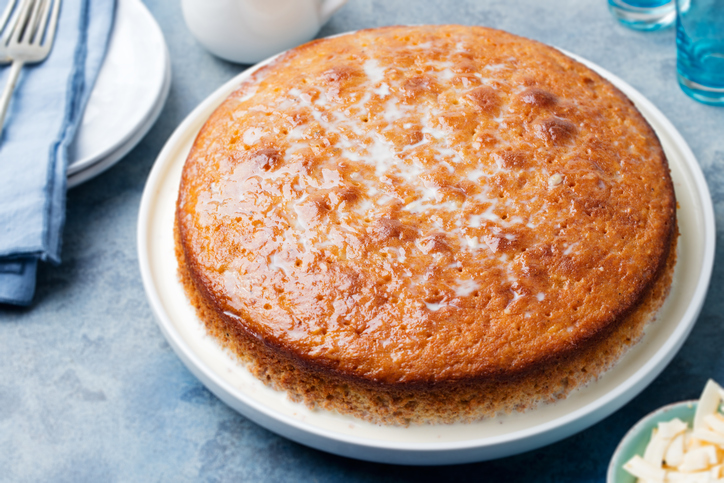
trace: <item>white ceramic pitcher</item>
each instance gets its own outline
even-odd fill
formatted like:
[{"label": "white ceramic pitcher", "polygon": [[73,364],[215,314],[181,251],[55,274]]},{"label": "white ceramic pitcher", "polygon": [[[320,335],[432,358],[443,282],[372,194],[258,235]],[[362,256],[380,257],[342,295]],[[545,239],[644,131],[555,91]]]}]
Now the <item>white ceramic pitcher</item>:
[{"label": "white ceramic pitcher", "polygon": [[254,63],[312,39],[322,26],[347,0],[181,0],[183,14],[188,27],[196,39],[210,52],[229,61],[243,63]]}]

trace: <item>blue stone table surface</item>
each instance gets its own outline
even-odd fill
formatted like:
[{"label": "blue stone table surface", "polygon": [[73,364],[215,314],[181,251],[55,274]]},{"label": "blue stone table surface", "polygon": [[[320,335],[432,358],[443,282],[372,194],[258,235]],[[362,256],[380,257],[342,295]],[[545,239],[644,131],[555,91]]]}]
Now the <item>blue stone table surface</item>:
[{"label": "blue stone table surface", "polygon": [[158,121],[141,143],[112,169],[69,192],[62,264],[40,267],[36,300],[30,309],[0,306],[0,481],[59,482],[166,481],[336,481],[369,482],[456,481],[565,482],[604,481],[609,459],[622,435],[643,415],[667,403],[697,397],[708,377],[724,382],[723,278],[724,194],[724,108],[707,107],[686,97],[676,84],[675,30],[645,33],[628,30],[614,22],[603,0],[469,0],[465,1],[352,0],[332,17],[318,36],[392,24],[454,23],[492,26],[563,48],[591,60],[630,83],[666,115],[689,143],[708,181],[716,210],[718,251],[712,281],[703,310],[687,342],[665,371],[634,400],[601,422],[565,440],[531,452],[488,462],[444,467],[409,467],[363,462],[324,453],[287,440],[256,425],[220,402],[187,370],[165,340],[154,319],[142,286],[136,246],[136,221],[145,180],[164,143],[187,114],[220,85],[247,67],[222,61],[205,52],[186,29],[178,0],[145,0],[167,38],[173,72],[170,95]]}]

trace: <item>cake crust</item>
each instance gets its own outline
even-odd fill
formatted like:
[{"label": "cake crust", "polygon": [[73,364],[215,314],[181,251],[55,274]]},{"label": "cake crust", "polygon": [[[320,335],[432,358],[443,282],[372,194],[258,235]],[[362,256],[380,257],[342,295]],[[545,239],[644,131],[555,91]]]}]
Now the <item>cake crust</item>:
[{"label": "cake crust", "polygon": [[185,289],[211,333],[246,361],[257,375],[309,404],[335,409],[378,422],[443,421],[474,419],[560,397],[603,372],[636,340],[668,293],[676,257],[676,205],[667,162],[653,130],[623,94],[591,70],[550,47],[500,31],[478,27],[430,26],[375,29],[312,42],[290,51],[243,83],[213,114],[198,135],[184,168],[177,206],[177,254]]}]

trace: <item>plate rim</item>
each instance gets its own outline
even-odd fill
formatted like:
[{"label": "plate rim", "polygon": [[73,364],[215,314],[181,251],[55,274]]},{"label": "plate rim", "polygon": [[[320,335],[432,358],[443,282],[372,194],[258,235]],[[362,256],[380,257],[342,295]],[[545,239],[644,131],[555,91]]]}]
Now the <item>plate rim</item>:
[{"label": "plate rim", "polygon": [[[227,399],[233,395],[236,401],[245,404],[256,417],[252,417],[255,422],[300,443],[334,453],[371,461],[422,464],[426,461],[407,461],[408,457],[417,458],[423,453],[427,459],[432,453],[442,455],[443,462],[435,461],[427,464],[442,464],[485,460],[492,457],[471,457],[471,453],[513,445],[520,448],[526,440],[535,437],[545,440],[545,435],[556,429],[574,427],[573,431],[521,450],[492,456],[499,457],[536,448],[571,435],[599,421],[628,402],[660,374],[683,344],[696,321],[704,302],[712,274],[715,244],[715,221],[712,201],[702,172],[690,148],[679,132],[660,110],[634,88],[614,74],[592,62],[574,54],[564,51],[567,55],[589,67],[611,82],[638,106],[643,106],[672,138],[675,145],[681,152],[685,167],[698,190],[697,198],[703,206],[704,252],[696,287],[685,311],[672,334],[655,354],[660,357],[650,359],[624,382],[594,401],[556,419],[525,429],[492,437],[435,443],[431,442],[414,443],[398,441],[378,440],[341,433],[336,433],[264,408],[256,401],[242,393],[218,375],[202,361],[185,343],[166,318],[159,296],[153,285],[150,265],[145,255],[149,253],[147,225],[155,192],[170,164],[170,155],[186,137],[195,123],[202,124],[205,120],[198,120],[200,113],[217,105],[244,79],[283,54],[272,57],[235,76],[221,85],[195,108],[174,131],[155,161],[144,190],[139,213],[137,236],[139,259],[144,288],[159,325],[178,355],[195,376],[226,403],[242,414],[250,416]],[[351,454],[344,448],[330,447],[329,442],[370,450],[374,453],[393,452],[396,457],[380,459],[380,454],[367,455]],[[289,433],[289,429],[326,440],[320,441]],[[452,462],[444,455],[463,452]],[[580,420],[595,414],[595,421],[585,423]],[[260,415],[273,421],[258,421]],[[228,392],[222,396],[217,391]],[[209,387],[209,382],[217,387]]]}]

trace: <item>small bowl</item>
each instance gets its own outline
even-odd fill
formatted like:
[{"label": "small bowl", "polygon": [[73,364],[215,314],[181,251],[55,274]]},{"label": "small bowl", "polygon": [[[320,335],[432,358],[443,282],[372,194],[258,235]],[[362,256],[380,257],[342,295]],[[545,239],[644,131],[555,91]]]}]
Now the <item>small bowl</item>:
[{"label": "small bowl", "polygon": [[636,478],[623,469],[623,465],[635,455],[643,456],[645,450],[650,440],[652,431],[659,423],[678,418],[692,427],[698,400],[690,400],[667,405],[652,412],[643,418],[628,431],[616,449],[609,464],[607,475],[607,483],[636,483]]}]

